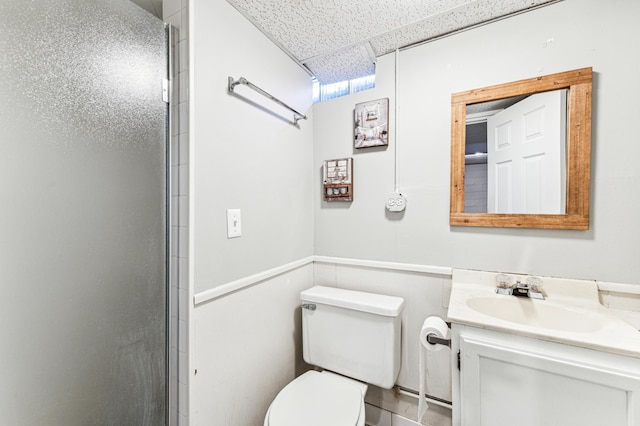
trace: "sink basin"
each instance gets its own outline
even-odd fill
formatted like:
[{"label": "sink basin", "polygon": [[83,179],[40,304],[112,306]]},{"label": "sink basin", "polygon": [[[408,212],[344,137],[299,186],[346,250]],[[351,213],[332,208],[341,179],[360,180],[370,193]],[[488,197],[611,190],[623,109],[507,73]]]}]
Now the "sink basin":
[{"label": "sink basin", "polygon": [[[640,361],[640,334],[638,329],[619,317],[614,310],[608,309],[600,303],[597,282],[590,280],[582,280],[551,277],[540,277],[544,282],[544,300],[496,294],[496,273],[472,270],[454,269],[447,318],[452,325],[453,336],[461,336],[466,327],[484,329],[491,333],[504,333],[628,356],[633,357]],[[515,275],[523,283],[528,276]]]},{"label": "sink basin", "polygon": [[521,297],[496,295],[492,297],[472,297],[466,300],[467,306],[476,312],[502,320],[527,326],[572,332],[592,332],[601,328],[601,321],[598,316],[585,309],[554,305],[544,300],[534,300]]}]

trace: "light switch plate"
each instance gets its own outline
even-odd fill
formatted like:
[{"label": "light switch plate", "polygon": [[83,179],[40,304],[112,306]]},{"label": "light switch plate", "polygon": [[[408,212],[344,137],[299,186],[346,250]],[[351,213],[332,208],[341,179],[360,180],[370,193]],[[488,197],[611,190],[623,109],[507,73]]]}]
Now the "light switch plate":
[{"label": "light switch plate", "polygon": [[227,209],[227,234],[228,238],[236,238],[242,236],[241,223],[241,209]]}]

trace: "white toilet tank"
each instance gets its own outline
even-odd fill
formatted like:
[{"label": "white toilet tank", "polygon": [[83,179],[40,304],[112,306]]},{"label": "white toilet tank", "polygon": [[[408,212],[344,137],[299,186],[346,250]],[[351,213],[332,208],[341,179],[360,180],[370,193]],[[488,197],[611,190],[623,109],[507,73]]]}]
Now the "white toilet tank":
[{"label": "white toilet tank", "polygon": [[320,286],[316,286],[301,292],[302,310],[303,358],[307,363],[384,388],[393,388],[401,365],[401,314],[404,307],[404,298]]}]

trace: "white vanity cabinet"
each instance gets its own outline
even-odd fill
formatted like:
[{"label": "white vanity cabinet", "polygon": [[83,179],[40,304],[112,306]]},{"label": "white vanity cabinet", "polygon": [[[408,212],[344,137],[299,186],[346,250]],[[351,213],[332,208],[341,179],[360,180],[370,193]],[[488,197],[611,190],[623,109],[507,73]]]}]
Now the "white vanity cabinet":
[{"label": "white vanity cabinet", "polygon": [[[640,426],[640,358],[621,355],[468,326],[452,323],[453,387],[453,426]],[[456,368],[459,352],[460,370]]]}]

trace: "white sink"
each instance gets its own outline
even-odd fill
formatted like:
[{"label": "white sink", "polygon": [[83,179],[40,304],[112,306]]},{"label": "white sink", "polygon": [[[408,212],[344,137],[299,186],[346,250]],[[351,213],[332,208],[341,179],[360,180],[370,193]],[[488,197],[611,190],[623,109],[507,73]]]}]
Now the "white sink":
[{"label": "white sink", "polygon": [[[496,294],[496,273],[480,271],[453,269],[452,286],[447,316],[448,321],[463,326],[475,327],[561,343],[640,358],[640,332],[600,304],[597,284],[593,281],[546,277],[542,277],[544,284],[543,290],[545,301],[509,295]],[[524,282],[528,276],[512,274],[514,278]]]},{"label": "white sink", "polygon": [[477,312],[502,320],[532,327],[574,332],[592,332],[601,328],[601,319],[584,309],[556,305],[544,300],[534,300],[528,298],[504,295],[496,295],[492,297],[473,297],[466,300],[467,306]]}]

